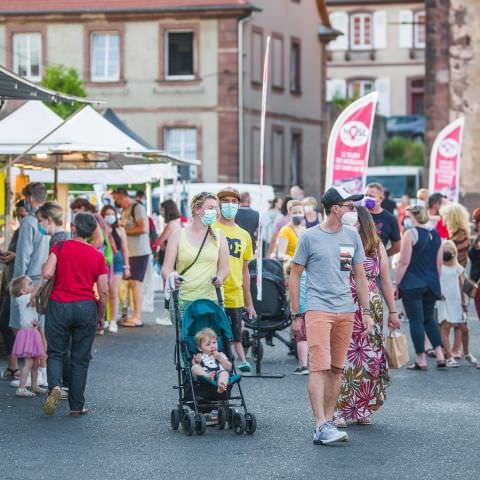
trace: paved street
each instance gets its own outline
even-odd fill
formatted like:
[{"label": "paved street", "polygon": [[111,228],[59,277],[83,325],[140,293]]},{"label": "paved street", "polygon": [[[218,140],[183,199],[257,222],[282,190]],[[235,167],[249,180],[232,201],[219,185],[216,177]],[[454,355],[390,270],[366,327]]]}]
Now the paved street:
[{"label": "paved street", "polygon": [[[344,479],[478,479],[480,475],[478,456],[480,410],[480,371],[464,365],[459,369],[438,372],[432,367],[429,372],[395,371],[387,403],[372,427],[353,427],[349,429],[350,443],[335,447],[313,447],[311,436],[312,426],[306,391],[307,378],[293,376],[294,361],[281,346],[266,349],[265,371],[288,373],[284,379],[243,379],[243,387],[251,409],[258,417],[258,430],[254,436],[237,436],[230,431],[209,430],[204,437],[186,437],[183,433],[170,431],[169,413],[177,398],[171,387],[175,382],[173,363],[173,327],[146,327],[135,330],[121,330],[118,335],[97,338],[87,394],[92,413],[83,418],[69,418],[66,402],[61,404],[55,418],[45,418],[41,411],[42,399],[17,399],[6,382],[0,384],[1,453],[0,476],[1,480],[128,479],[162,479],[191,478],[210,479]],[[480,354],[480,330],[474,321],[473,353]]]}]

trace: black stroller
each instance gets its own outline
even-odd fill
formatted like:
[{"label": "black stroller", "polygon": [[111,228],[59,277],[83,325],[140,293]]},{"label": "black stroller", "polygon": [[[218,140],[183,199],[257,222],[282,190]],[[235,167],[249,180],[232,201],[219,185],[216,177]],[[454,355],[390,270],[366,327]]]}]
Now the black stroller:
[{"label": "black stroller", "polygon": [[[173,292],[173,298],[175,313],[176,338],[175,355],[175,363],[178,374],[178,386],[173,387],[179,391],[178,407],[171,411],[171,426],[173,430],[177,430],[181,424],[185,434],[190,436],[194,433],[204,435],[207,426],[213,426],[223,430],[226,425],[238,435],[245,433],[252,434],[256,431],[256,417],[247,410],[241,387],[241,375],[236,374],[231,349],[231,342],[233,338],[230,322],[223,309],[223,303],[220,291],[217,290],[219,305],[209,300],[198,300],[189,305],[181,319],[178,302],[178,291]],[[192,358],[197,351],[194,339],[196,333],[205,328],[211,328],[218,336],[218,350],[224,353],[232,363],[233,367],[226,392],[218,393],[216,384],[203,377],[199,378],[194,377],[191,372]],[[238,390],[237,396],[232,395],[234,388]]]},{"label": "black stroller", "polygon": [[265,338],[267,345],[273,346],[273,337],[287,346],[290,354],[296,355],[296,345],[292,339],[286,339],[277,332],[288,328],[291,324],[289,304],[287,300],[284,276],[282,265],[278,260],[263,258],[262,263],[262,302],[257,301],[257,269],[256,260],[252,260],[249,265],[251,291],[257,318],[252,319],[244,318],[246,327],[253,332],[244,329],[242,343],[246,352],[251,348],[252,357],[259,363],[263,357],[263,345],[260,339]]}]

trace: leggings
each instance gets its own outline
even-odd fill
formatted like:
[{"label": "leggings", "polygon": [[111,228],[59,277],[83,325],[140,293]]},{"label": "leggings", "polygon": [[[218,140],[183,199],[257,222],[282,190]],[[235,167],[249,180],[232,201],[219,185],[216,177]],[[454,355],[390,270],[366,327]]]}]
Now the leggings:
[{"label": "leggings", "polygon": [[13,331],[9,326],[10,316],[10,296],[5,293],[2,297],[0,307],[0,333],[3,339],[7,355],[11,355],[15,338]]}]

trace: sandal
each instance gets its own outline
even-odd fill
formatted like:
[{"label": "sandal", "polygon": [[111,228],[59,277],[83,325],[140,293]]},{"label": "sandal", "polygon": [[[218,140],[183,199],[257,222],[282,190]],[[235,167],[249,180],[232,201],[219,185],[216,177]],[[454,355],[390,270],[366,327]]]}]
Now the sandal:
[{"label": "sandal", "polygon": [[436,354],[434,349],[432,348],[425,350],[426,355],[431,358],[436,358]]},{"label": "sandal", "polygon": [[372,425],[372,421],[370,417],[365,417],[367,418],[358,419],[357,421],[357,425],[368,426],[368,425]]},{"label": "sandal", "polygon": [[427,370],[427,366],[422,366],[417,363],[418,362],[414,362],[414,363],[407,366],[406,369],[409,370],[414,370],[425,371]]},{"label": "sandal", "polygon": [[71,416],[80,416],[88,414],[89,412],[88,408],[85,408],[85,407],[81,410],[71,410],[69,414]]},{"label": "sandal", "polygon": [[447,363],[446,360],[439,360],[441,361],[437,361],[437,369],[442,369],[447,367]]},{"label": "sandal", "polygon": [[142,323],[134,323],[122,322],[118,322],[118,325],[122,327],[129,328],[139,328],[144,326],[144,324]]},{"label": "sandal", "polygon": [[2,379],[4,380],[8,380],[10,381],[15,379],[19,379],[21,373],[19,369],[12,369],[7,367],[3,372],[2,375]]}]

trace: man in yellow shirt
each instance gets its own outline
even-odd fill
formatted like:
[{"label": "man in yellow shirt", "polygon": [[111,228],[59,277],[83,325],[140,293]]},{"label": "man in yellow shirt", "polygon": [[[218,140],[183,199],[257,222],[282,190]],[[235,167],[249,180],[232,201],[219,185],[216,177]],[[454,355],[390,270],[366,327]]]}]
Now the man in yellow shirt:
[{"label": "man in yellow shirt", "polygon": [[235,223],[235,217],[239,207],[240,197],[239,192],[231,187],[226,187],[217,194],[220,204],[220,215],[219,220],[213,227],[222,230],[226,236],[229,248],[229,257],[230,271],[224,282],[224,300],[226,312],[231,322],[233,334],[233,345],[240,362],[238,367],[241,372],[251,372],[251,366],[246,358],[242,343],[242,315],[245,308],[250,318],[255,315],[250,288],[250,276],[247,263],[253,258],[253,250],[250,234]]}]

